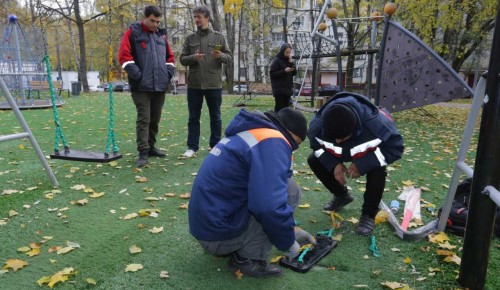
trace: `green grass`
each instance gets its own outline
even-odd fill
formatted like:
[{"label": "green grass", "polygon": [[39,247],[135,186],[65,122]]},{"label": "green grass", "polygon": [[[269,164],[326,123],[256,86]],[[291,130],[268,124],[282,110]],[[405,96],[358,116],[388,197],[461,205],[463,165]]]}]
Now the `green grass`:
[{"label": "green grass", "polygon": [[[66,267],[73,267],[78,273],[65,282],[55,285],[57,289],[350,289],[355,285],[365,285],[371,289],[383,289],[382,282],[393,281],[404,283],[415,289],[449,289],[460,288],[455,280],[460,266],[444,262],[436,253],[437,246],[425,240],[418,242],[405,242],[396,237],[391,227],[386,223],[378,225],[374,233],[383,256],[375,258],[369,250],[370,239],[354,234],[354,225],[346,219],[359,217],[364,178],[348,183],[356,197],[353,203],[340,212],[345,220],[335,234],[343,234],[339,246],[308,273],[300,274],[285,269],[283,277],[272,279],[237,278],[226,270],[227,259],[205,255],[188,230],[187,211],[178,207],[187,201],[178,196],[190,191],[193,179],[207,151],[200,150],[196,159],[179,159],[186,148],[187,122],[187,107],[185,96],[167,96],[157,144],[169,154],[166,159],[151,159],[150,165],[139,171],[135,169],[135,109],[129,94],[115,93],[115,128],[118,145],[123,156],[116,165],[48,160],[61,186],[52,200],[46,198],[52,187],[28,140],[20,139],[0,143],[0,219],[8,217],[11,209],[20,214],[10,218],[0,229],[0,265],[10,259],[22,259],[30,264],[19,270],[0,274],[0,289],[40,289],[36,282],[39,278],[56,273]],[[426,108],[435,118],[418,115],[418,110],[395,113],[397,125],[404,137],[407,149],[402,160],[391,166],[384,199],[387,203],[401,192],[404,181],[413,181],[417,187],[427,187],[421,198],[438,205],[442,204],[465,123],[467,109],[430,106]],[[59,112],[64,133],[72,148],[79,150],[103,151],[106,143],[108,121],[107,96],[102,93],[69,98]],[[306,141],[295,154],[296,180],[304,190],[302,204],[309,203],[311,207],[297,210],[296,218],[307,231],[316,232],[329,227],[331,221],[320,209],[332,197],[312,174],[305,161],[310,151]],[[54,134],[52,110],[34,110],[22,112],[46,156],[53,151]],[[499,283],[500,247],[498,240],[492,240],[486,289],[495,289]],[[11,111],[0,111],[0,135],[23,131]],[[30,257],[16,249],[42,240],[42,236],[53,236],[52,240],[42,243],[41,255]],[[235,97],[223,96],[223,126],[227,125],[239,108],[232,107]],[[119,218],[146,208],[161,209],[158,218],[146,217],[124,220]],[[249,103],[248,110],[267,110],[273,107],[273,98],[260,97]],[[81,247],[62,255],[47,252],[51,246],[64,246],[67,241],[78,242]],[[209,125],[207,108],[203,107],[201,148],[208,147]],[[78,183],[106,195],[99,198],[89,198],[87,193],[70,188]],[[145,268],[137,272],[125,272],[125,266],[132,263],[141,263]],[[131,255],[128,250],[133,244],[142,248],[142,253]],[[450,234],[451,244],[462,247],[462,239]],[[70,202],[88,198],[88,204],[79,207]],[[162,225],[165,231],[153,235],[148,230]],[[422,210],[424,223],[434,219],[429,212]],[[442,269],[434,276],[429,276],[429,267]],[[170,279],[160,279],[160,271],[169,271]],[[95,278],[97,285],[87,285],[86,278]],[[138,175],[149,180],[144,183],[135,182]],[[475,152],[471,149],[468,162],[474,162]],[[157,201],[147,201],[145,197],[163,197]],[[166,197],[164,193],[175,193],[176,197]],[[403,261],[406,257],[412,259],[408,265]],[[62,212],[47,210],[69,208]],[[2,194],[9,190],[18,190],[11,194]]]}]

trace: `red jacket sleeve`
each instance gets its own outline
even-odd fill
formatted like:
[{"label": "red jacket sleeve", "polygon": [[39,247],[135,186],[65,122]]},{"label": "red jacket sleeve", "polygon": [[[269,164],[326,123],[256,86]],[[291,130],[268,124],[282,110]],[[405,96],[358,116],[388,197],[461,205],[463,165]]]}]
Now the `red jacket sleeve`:
[{"label": "red jacket sleeve", "polygon": [[131,29],[129,28],[123,35],[120,43],[118,55],[119,62],[123,69],[124,62],[125,63],[130,62],[134,62],[134,59],[131,52],[130,37],[131,33]]},{"label": "red jacket sleeve", "polygon": [[165,35],[165,40],[167,48],[167,55],[166,63],[175,66],[175,61],[174,54],[166,36]]}]

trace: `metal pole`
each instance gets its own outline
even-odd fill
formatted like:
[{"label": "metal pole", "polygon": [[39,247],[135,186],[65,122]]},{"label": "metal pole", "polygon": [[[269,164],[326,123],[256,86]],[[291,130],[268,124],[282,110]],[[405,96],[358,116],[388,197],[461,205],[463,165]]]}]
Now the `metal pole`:
[{"label": "metal pole", "polygon": [[[371,54],[368,54],[368,65],[367,70],[366,87],[367,95],[371,100],[372,96],[372,85],[373,65],[373,60],[374,56],[373,53],[369,53]],[[370,44],[369,48],[371,49],[375,47],[376,34],[377,30],[377,22],[378,21],[374,20],[370,23],[372,23],[371,28],[371,33]]]},{"label": "metal pole", "polygon": [[54,188],[56,188],[60,186],[46,159],[44,155],[32,133],[23,116],[6,85],[2,78],[0,76],[0,88],[3,92],[9,104],[17,119],[21,125],[25,133],[15,134],[5,137],[0,141],[4,141],[13,139],[18,138],[28,137],[45,170],[47,174],[51,180]]},{"label": "metal pole", "polygon": [[[14,39],[16,52],[17,68],[18,73],[22,73],[23,72],[22,68],[22,64],[20,50],[18,35],[18,29],[17,27],[18,23],[17,18],[15,21],[11,21],[12,27],[13,25]],[[22,105],[26,105],[26,100],[24,86],[23,80],[22,76],[19,76],[18,79],[20,92],[21,94],[21,101]]]},{"label": "metal pole", "polygon": [[334,37],[336,41],[335,48],[336,46],[337,69],[338,73],[337,78],[337,83],[341,91],[345,90],[344,89],[343,71],[342,68],[342,60],[340,48],[340,41],[338,38],[338,34],[337,27],[335,19],[331,19],[332,26],[334,35]]},{"label": "metal pole", "polygon": [[492,186],[498,188],[500,184],[500,133],[500,98],[499,85],[500,79],[499,75],[500,69],[498,65],[500,61],[500,29],[498,25],[500,20],[500,1],[498,6],[489,65],[485,99],[481,122],[471,193],[466,231],[464,242],[462,259],[458,281],[463,287],[470,289],[484,289],[485,285],[490,247],[494,225],[496,210],[496,204],[486,195],[481,193],[486,186]]}]

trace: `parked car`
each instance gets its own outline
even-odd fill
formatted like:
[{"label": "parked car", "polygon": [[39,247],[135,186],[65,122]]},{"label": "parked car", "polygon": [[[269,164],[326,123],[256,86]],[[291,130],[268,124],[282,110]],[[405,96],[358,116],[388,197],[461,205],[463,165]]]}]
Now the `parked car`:
[{"label": "parked car", "polygon": [[324,85],[319,88],[318,93],[319,96],[332,96],[339,92],[340,92],[340,87],[336,85]]},{"label": "parked car", "polygon": [[105,86],[103,85],[98,85],[96,86],[90,86],[89,89],[91,92],[104,92],[105,90]]},{"label": "parked car", "polygon": [[235,85],[233,88],[233,92],[237,94],[241,93],[245,93],[249,90],[248,89],[246,84],[238,84],[240,85]]},{"label": "parked car", "polygon": [[312,87],[310,86],[305,86],[303,87],[302,88],[302,89],[300,93],[301,96],[311,96],[312,94]]},{"label": "parked car", "polygon": [[[113,91],[116,92],[121,92],[130,91],[130,87],[128,83],[124,82],[114,82],[113,85]],[[104,87],[104,91],[108,91],[109,89],[109,85],[107,85]]]}]

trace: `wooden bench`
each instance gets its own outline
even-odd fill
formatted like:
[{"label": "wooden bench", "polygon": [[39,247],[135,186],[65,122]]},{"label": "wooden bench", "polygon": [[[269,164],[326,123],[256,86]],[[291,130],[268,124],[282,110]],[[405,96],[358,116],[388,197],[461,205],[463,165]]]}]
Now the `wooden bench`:
[{"label": "wooden bench", "polygon": [[255,98],[256,96],[261,95],[272,95],[272,87],[270,83],[250,83],[247,89],[247,91],[243,92],[242,91],[240,98],[232,105],[235,106],[245,106],[247,102]]},{"label": "wooden bench", "polygon": [[[48,81],[44,80],[40,81],[36,80],[32,80],[28,82],[30,83],[29,84],[30,96],[32,91],[37,91],[37,96],[39,100],[40,97],[40,91],[49,91],[50,87]],[[58,95],[60,98],[63,91],[67,91],[67,95],[69,99],[70,96],[70,90],[68,89],[64,89],[62,88],[62,84],[60,82],[54,81],[53,83],[54,89],[58,91]]]}]

